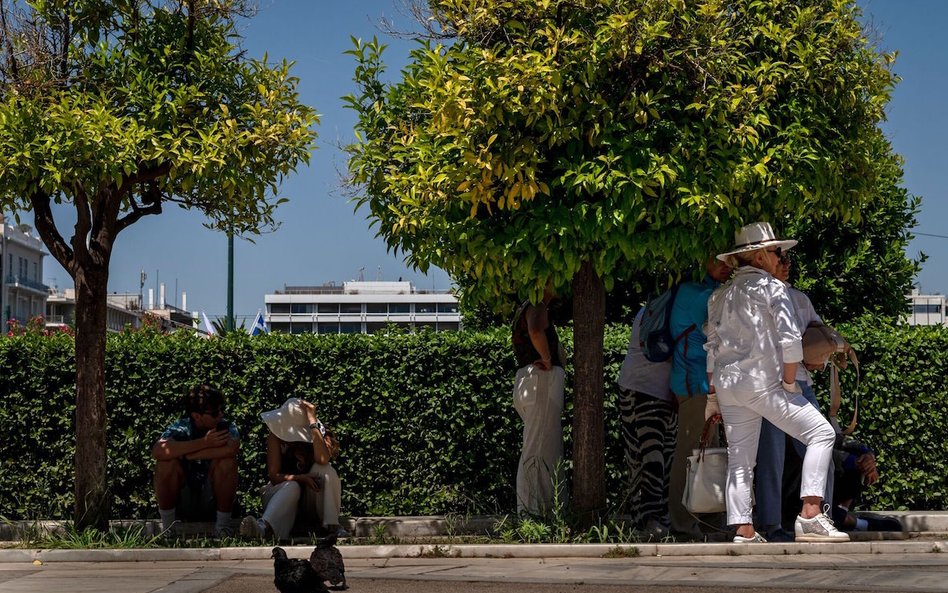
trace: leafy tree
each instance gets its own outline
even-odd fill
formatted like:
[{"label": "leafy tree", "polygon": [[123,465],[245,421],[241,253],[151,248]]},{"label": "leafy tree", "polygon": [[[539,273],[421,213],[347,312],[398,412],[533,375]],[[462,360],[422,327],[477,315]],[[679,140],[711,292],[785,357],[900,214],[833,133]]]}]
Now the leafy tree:
[{"label": "leafy tree", "polygon": [[873,149],[892,86],[891,56],[879,54],[865,39],[852,0],[430,0],[428,27],[449,44],[422,41],[395,82],[383,83],[383,46],[376,41],[355,43],[357,94],[346,99],[358,115],[357,141],[349,147],[351,180],[390,248],[404,251],[408,263],[423,270],[434,264],[463,280],[465,298],[492,303],[512,288],[537,301],[547,283],[572,296],[575,349],[573,505],[587,516],[603,509],[603,328],[605,292],[642,274],[672,273],[702,263],[710,252],[729,245],[735,229],[747,222],[824,213],[857,220],[879,173]]},{"label": "leafy tree", "polygon": [[[271,64],[247,58],[237,46],[235,19],[250,12],[241,0],[9,0],[0,4],[0,207],[34,213],[35,226],[48,250],[74,279],[77,297],[76,328],[76,526],[106,526],[110,499],[106,473],[106,405],[103,388],[106,323],[106,299],[110,257],[119,234],[145,216],[160,214],[166,203],[200,211],[210,219],[207,225],[240,234],[255,233],[274,224],[275,195],[280,179],[308,159],[317,120],[313,110],[299,102],[289,63]],[[54,218],[52,204],[73,204],[77,219],[68,240]]]},{"label": "leafy tree", "polygon": [[834,322],[851,321],[865,314],[877,314],[897,318],[907,312],[906,296],[911,290],[925,256],[915,261],[906,255],[906,249],[912,237],[911,231],[917,224],[920,199],[909,194],[902,184],[903,174],[901,157],[892,153],[890,143],[880,133],[873,147],[873,157],[876,161],[876,183],[864,190],[873,200],[862,209],[862,220],[845,223],[833,217],[793,220],[787,226],[787,234],[801,241],[795,249],[796,286],[808,294],[821,316]]}]

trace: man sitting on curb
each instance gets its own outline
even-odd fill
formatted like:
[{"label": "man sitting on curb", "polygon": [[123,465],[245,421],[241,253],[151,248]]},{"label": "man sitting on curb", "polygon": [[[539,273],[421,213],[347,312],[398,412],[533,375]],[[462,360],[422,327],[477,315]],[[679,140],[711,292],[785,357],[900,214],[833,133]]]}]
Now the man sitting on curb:
[{"label": "man sitting on curb", "polygon": [[232,535],[231,521],[237,486],[237,454],[239,447],[239,434],[235,425],[223,417],[223,395],[208,384],[189,389],[184,401],[186,416],[170,425],[152,447],[151,454],[157,461],[154,484],[163,530],[171,530],[178,513],[184,518],[191,520],[209,520],[216,510],[214,537]]}]

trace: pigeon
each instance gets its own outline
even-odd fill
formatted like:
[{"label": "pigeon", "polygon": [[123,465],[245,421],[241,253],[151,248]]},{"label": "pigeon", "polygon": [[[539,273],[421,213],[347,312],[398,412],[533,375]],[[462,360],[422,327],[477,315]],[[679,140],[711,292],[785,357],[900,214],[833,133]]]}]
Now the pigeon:
[{"label": "pigeon", "polygon": [[327,591],[323,581],[308,561],[301,559],[288,559],[285,551],[280,547],[274,547],[271,557],[274,561],[274,584],[281,593],[321,593]]},{"label": "pigeon", "polygon": [[310,563],[313,569],[317,573],[324,583],[329,582],[334,590],[344,590],[348,588],[346,583],[344,562],[341,552],[335,545],[337,541],[337,535],[333,534],[317,540],[317,545],[310,557]]}]

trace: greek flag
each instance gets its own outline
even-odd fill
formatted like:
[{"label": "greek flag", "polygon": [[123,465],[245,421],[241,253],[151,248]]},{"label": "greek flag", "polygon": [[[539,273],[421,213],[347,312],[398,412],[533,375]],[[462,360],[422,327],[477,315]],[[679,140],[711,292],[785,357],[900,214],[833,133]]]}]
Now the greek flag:
[{"label": "greek flag", "polygon": [[252,326],[250,329],[250,335],[254,336],[262,334],[266,334],[270,332],[267,327],[261,310],[258,310],[258,313]]}]

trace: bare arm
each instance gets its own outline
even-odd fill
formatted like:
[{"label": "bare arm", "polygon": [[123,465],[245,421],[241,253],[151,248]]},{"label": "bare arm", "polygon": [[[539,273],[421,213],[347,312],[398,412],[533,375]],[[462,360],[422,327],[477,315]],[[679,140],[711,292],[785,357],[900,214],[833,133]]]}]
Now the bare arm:
[{"label": "bare arm", "polygon": [[534,362],[534,365],[544,370],[548,370],[552,367],[550,347],[545,333],[549,323],[547,309],[543,303],[529,306],[526,315],[528,333],[532,344],[540,356],[540,359]]},{"label": "bare arm", "polygon": [[160,439],[154,444],[151,450],[151,454],[154,459],[161,461],[180,458],[187,456],[192,459],[203,458],[208,459],[227,456],[223,454],[213,457],[194,457],[194,453],[205,450],[221,449],[232,445],[237,446],[236,441],[232,441],[228,431],[215,431],[209,431],[203,438],[186,441],[180,441]]},{"label": "bare arm", "polygon": [[269,482],[275,485],[280,483],[294,481],[299,483],[303,486],[316,490],[321,489],[314,476],[307,474],[295,474],[283,473],[281,470],[281,447],[282,441],[271,432],[267,437],[267,474]]}]

